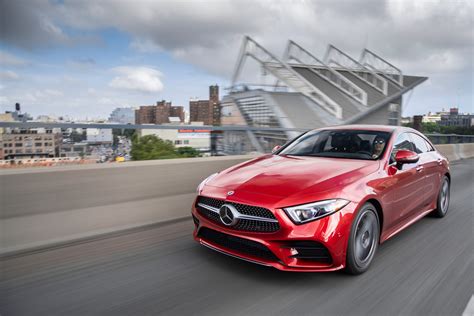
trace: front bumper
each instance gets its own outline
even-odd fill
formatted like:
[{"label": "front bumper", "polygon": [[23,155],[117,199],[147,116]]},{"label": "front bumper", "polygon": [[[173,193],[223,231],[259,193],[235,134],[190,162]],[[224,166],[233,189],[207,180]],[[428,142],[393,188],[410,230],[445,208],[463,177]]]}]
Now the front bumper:
[{"label": "front bumper", "polygon": [[[331,271],[342,269],[345,265],[345,261],[348,238],[350,231],[353,215],[356,209],[356,204],[351,202],[340,211],[318,220],[300,225],[295,225],[282,209],[270,209],[278,220],[280,228],[277,232],[267,233],[238,231],[210,220],[199,213],[193,203],[192,214],[195,222],[194,239],[202,245],[214,250],[243,260],[262,265],[269,266],[286,271],[314,272],[319,271]],[[296,255],[303,249],[298,247],[306,244],[321,245],[329,255],[330,260],[322,260],[313,257],[309,259]],[[215,238],[209,238],[209,230],[220,236],[225,238],[225,243]],[[236,247],[228,239],[238,243],[248,244],[252,248]],[[267,253],[266,248],[271,254]]]}]

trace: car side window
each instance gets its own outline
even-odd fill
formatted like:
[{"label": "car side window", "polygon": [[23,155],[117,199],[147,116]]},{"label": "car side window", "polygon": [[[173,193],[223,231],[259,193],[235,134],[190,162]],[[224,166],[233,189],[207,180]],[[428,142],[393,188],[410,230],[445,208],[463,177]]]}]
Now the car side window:
[{"label": "car side window", "polygon": [[406,132],[398,136],[393,146],[391,153],[390,159],[390,163],[396,162],[395,161],[395,156],[398,151],[398,150],[403,149],[407,150],[414,151],[414,145]]},{"label": "car side window", "polygon": [[434,148],[432,144],[431,146],[431,143],[426,140],[425,141],[425,142],[429,152],[431,151],[435,151],[435,150]]},{"label": "car side window", "polygon": [[413,142],[413,143],[415,146],[414,151],[418,154],[420,154],[425,153],[429,151],[429,149],[424,139],[418,135],[413,133],[410,133],[410,137]]}]

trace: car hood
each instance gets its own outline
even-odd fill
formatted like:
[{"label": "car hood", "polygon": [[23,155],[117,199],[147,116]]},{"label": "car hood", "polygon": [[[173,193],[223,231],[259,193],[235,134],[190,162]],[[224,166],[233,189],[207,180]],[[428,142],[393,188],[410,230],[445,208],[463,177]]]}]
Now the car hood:
[{"label": "car hood", "polygon": [[379,165],[379,161],[367,160],[292,156],[266,155],[240,164],[225,170],[207,182],[206,186],[218,187],[239,192],[243,191],[280,197],[288,197],[297,193],[301,194],[327,191],[336,186],[344,186],[376,171]]}]

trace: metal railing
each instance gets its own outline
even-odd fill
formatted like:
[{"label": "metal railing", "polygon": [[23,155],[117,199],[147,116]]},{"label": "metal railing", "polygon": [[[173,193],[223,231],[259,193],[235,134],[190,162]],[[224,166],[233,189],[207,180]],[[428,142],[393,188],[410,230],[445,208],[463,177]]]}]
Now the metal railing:
[{"label": "metal railing", "polygon": [[447,144],[466,143],[474,143],[474,135],[468,135],[448,134],[425,134],[430,140],[433,144]]}]

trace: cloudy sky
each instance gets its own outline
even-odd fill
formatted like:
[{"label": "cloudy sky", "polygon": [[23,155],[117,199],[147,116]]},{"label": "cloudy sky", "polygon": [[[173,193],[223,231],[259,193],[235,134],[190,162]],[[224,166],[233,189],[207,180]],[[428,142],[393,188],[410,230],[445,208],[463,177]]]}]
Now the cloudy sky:
[{"label": "cloudy sky", "polygon": [[243,35],[250,35],[280,57],[288,39],[292,39],[322,58],[328,42],[358,58],[363,47],[367,47],[390,61],[409,74],[429,76],[430,80],[417,88],[407,102],[403,115],[410,115],[457,106],[463,111],[473,112],[474,1],[372,0],[357,1],[327,0],[321,1],[227,0],[182,1],[126,0],[0,0],[0,111],[11,110],[16,102],[20,102],[23,109],[32,114],[69,115],[75,117],[107,117],[114,107],[150,104],[162,99],[171,100],[173,104],[187,106],[190,97],[207,98],[209,84],[227,86],[235,64]]}]

